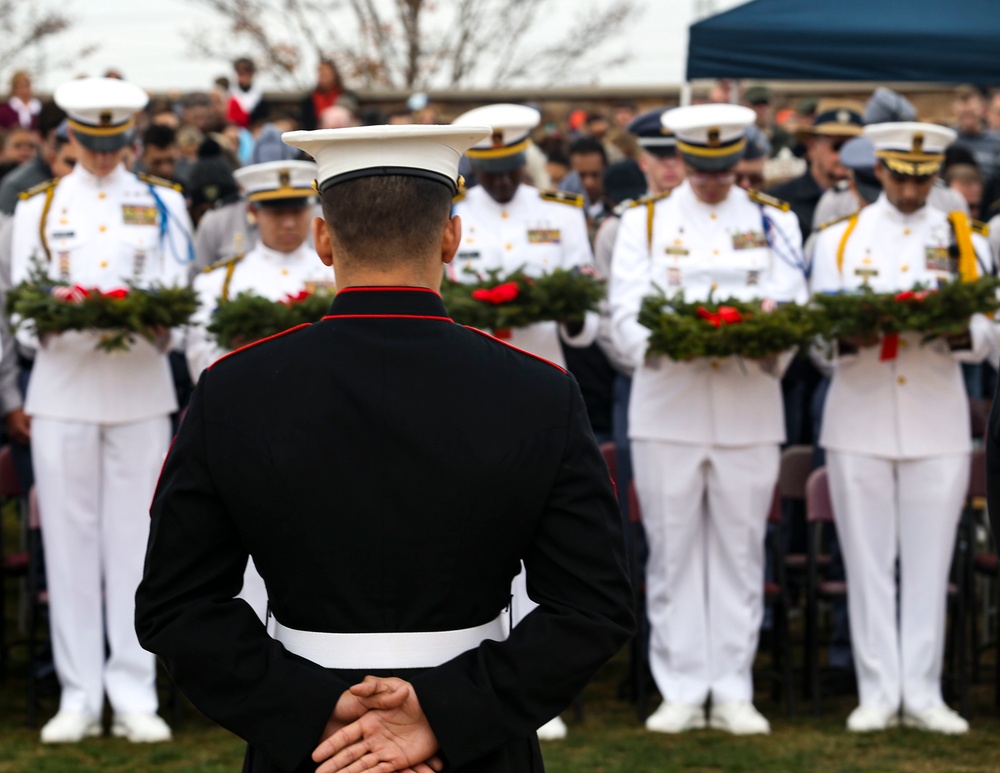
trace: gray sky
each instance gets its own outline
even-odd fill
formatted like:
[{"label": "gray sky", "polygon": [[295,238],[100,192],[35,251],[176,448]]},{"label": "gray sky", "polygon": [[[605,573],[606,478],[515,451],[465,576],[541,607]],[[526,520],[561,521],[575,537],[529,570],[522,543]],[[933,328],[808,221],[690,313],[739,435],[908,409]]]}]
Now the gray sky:
[{"label": "gray sky", "polygon": [[[95,75],[113,66],[121,70],[128,79],[150,90],[182,90],[207,89],[215,76],[228,73],[228,62],[193,58],[187,48],[186,38],[195,28],[219,24],[216,16],[186,0],[64,0],[59,4],[74,21],[71,31],[47,42],[44,50],[36,53],[36,60],[24,63],[34,70],[38,60],[54,62],[90,43],[100,44],[98,51],[74,68],[48,71],[38,84],[40,90],[49,91],[62,80],[81,73]],[[687,29],[697,9],[713,8],[718,12],[739,5],[746,0],[638,0],[645,10],[628,32],[628,46],[635,53],[632,61],[599,78],[602,85],[650,85],[679,83],[683,78],[687,45]],[[545,20],[545,26],[559,23],[558,13]]]}]

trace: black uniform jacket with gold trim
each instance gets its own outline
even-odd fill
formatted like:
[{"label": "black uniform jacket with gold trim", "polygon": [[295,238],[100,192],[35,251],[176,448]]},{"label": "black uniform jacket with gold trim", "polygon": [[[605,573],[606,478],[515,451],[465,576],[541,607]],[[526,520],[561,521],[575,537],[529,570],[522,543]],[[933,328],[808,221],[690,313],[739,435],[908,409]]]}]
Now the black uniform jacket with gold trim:
[{"label": "black uniform jacket with gold trim", "polygon": [[155,492],[144,577],[137,594],[137,629],[143,646],[161,656],[175,682],[199,709],[249,742],[245,771],[314,771],[309,757],[341,692],[366,673],[322,668],[290,653],[270,638],[250,607],[237,598],[249,552],[266,584],[272,612],[283,625],[300,630],[348,633],[439,631],[474,627],[494,619],[508,603],[510,584],[524,560],[530,596],[540,605],[502,643],[488,642],[434,669],[383,672],[412,680],[451,772],[524,773],[543,770],[535,729],[559,712],[632,634],[634,625],[615,493],[591,430],[577,383],[563,369],[451,321],[439,296],[428,289],[343,289],[325,319],[220,358],[202,375]]}]

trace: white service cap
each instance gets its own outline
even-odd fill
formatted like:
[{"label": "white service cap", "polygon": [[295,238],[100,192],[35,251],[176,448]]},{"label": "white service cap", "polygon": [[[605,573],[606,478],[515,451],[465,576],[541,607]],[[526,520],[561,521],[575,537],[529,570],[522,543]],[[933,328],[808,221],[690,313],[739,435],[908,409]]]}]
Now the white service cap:
[{"label": "white service cap", "polygon": [[868,125],[864,129],[864,135],[871,140],[875,148],[875,155],[892,170],[898,173],[913,176],[927,176],[938,172],[943,161],[945,150],[957,138],[957,133],[952,129],[932,123],[910,122],[894,122]]},{"label": "white service cap", "polygon": [[714,171],[729,168],[741,159],[746,143],[745,128],[754,122],[756,115],[750,108],[729,104],[704,104],[680,107],[664,112],[661,118],[662,124],[675,134],[677,147],[686,161],[702,171]]},{"label": "white service cap", "polygon": [[315,163],[308,161],[289,160],[262,163],[242,167],[234,172],[234,177],[248,200],[265,206],[270,205],[283,204],[288,200],[299,199],[302,206],[308,205],[310,199],[317,195],[314,185],[318,169]]},{"label": "white service cap", "polygon": [[53,95],[55,103],[67,113],[69,126],[82,144],[89,149],[101,152],[109,152],[123,147],[128,142],[128,133],[134,123],[134,114],[144,108],[148,102],[148,96],[139,86],[126,81],[112,78],[90,77],[66,82],[56,88]]},{"label": "white service cap", "polygon": [[520,104],[501,103],[475,108],[457,117],[453,122],[452,126],[486,125],[492,127],[492,133],[475,144],[466,154],[474,165],[484,171],[493,172],[503,172],[523,166],[526,161],[524,153],[529,143],[529,134],[540,123],[541,115],[537,109]]},{"label": "white service cap", "polygon": [[318,190],[322,191],[335,184],[363,177],[383,175],[401,175],[423,177],[439,181],[458,191],[459,162],[463,153],[475,143],[492,134],[490,126],[384,125],[283,133],[282,138],[285,143],[302,150],[314,158],[318,166]]}]

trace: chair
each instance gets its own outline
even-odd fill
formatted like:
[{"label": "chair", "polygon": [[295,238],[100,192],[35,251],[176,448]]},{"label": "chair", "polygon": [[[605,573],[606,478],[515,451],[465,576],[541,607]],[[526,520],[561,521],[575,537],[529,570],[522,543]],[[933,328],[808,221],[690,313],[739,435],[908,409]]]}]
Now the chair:
[{"label": "chair", "polygon": [[[12,642],[8,641],[6,600],[8,596],[6,584],[7,578],[24,578],[27,573],[29,561],[28,551],[20,548],[9,553],[4,542],[4,530],[0,519],[0,556],[3,560],[0,564],[0,680],[6,675],[8,652]],[[9,501],[16,500],[22,545],[26,540],[23,496],[13,462],[11,449],[8,445],[0,448],[0,509]],[[23,625],[25,616],[26,600],[22,595],[21,613],[20,618]]]},{"label": "chair", "polygon": [[28,499],[29,518],[28,523],[28,541],[29,567],[27,580],[29,601],[28,608],[27,642],[28,656],[27,719],[29,727],[33,728],[37,726],[38,704],[38,684],[39,678],[36,660],[39,642],[39,630],[46,617],[48,606],[48,594],[44,587],[41,554],[41,523],[36,488],[32,487]]},{"label": "chair", "polygon": [[[630,568],[633,590],[634,613],[637,625],[637,629],[630,646],[630,669],[639,722],[644,722],[648,714],[649,692],[649,676],[648,649],[650,629],[646,611],[646,585],[644,573],[630,555]],[[634,481],[629,483],[628,496],[629,527],[634,531],[642,530],[641,512]]]},{"label": "chair", "polygon": [[[801,502],[804,506],[806,499],[806,483],[813,469],[814,459],[814,450],[812,445],[793,445],[784,449],[781,454],[778,484],[781,499],[786,502]],[[791,572],[804,574],[806,569],[807,555],[790,553],[785,555],[785,566]]]},{"label": "chair", "polygon": [[768,532],[765,548],[770,556],[775,575],[773,580],[764,582],[764,602],[772,611],[773,625],[771,639],[771,669],[766,675],[772,680],[772,698],[777,702],[779,698],[780,686],[784,686],[786,704],[790,718],[794,718],[796,713],[789,624],[790,598],[787,577],[783,535],[780,528],[783,522],[782,511],[782,490],[780,481],[776,486],[771,508],[768,517],[768,522],[776,527]]},{"label": "chair", "polygon": [[[973,682],[979,682],[981,655],[987,650],[993,648],[997,651],[995,702],[1000,708],[1000,637],[996,636],[988,641],[980,641],[979,618],[976,589],[978,578],[983,589],[983,607],[984,625],[988,626],[991,616],[994,623],[998,622],[997,600],[1000,595],[1000,559],[997,554],[996,535],[989,534],[989,524],[986,515],[986,477],[985,451],[980,448],[973,452],[970,471],[970,482],[963,517],[963,524],[969,549],[966,561],[967,596],[971,629],[971,677]],[[980,550],[979,533],[985,533],[985,550]]]},{"label": "chair", "polygon": [[820,468],[811,473],[806,484],[807,549],[806,564],[806,578],[807,598],[806,602],[805,681],[808,686],[808,693],[812,698],[814,714],[819,714],[820,709],[819,624],[819,603],[827,603],[846,598],[847,587],[846,582],[820,580],[820,569],[829,565],[829,555],[822,552],[824,530],[834,523],[832,504],[830,500],[826,468]]},{"label": "chair", "polygon": [[[822,680],[819,663],[819,604],[847,597],[847,582],[820,580],[819,575],[819,563],[817,559],[821,545],[823,524],[835,524],[826,468],[819,468],[811,474],[806,486],[807,506],[807,522],[809,527],[806,626],[806,668],[811,687],[814,714],[820,714]],[[965,571],[962,558],[964,537],[960,531],[953,563],[953,581],[949,582],[947,590],[951,619],[949,634],[949,670],[943,675],[946,685],[956,685],[962,714],[968,715],[968,686],[964,639],[966,595],[963,578]]]}]

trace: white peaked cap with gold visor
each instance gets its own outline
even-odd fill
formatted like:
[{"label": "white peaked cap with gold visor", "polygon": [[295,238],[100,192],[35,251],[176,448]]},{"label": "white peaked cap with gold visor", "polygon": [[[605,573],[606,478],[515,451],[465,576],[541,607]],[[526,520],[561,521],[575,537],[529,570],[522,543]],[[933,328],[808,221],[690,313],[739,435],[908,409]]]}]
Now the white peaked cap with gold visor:
[{"label": "white peaked cap with gold visor", "polygon": [[318,167],[317,190],[322,192],[334,185],[363,177],[398,175],[427,178],[449,186],[454,194],[459,188],[459,161],[467,149],[491,135],[493,130],[489,126],[387,125],[311,131],[287,132],[281,136],[286,144],[300,149],[314,158]]}]

